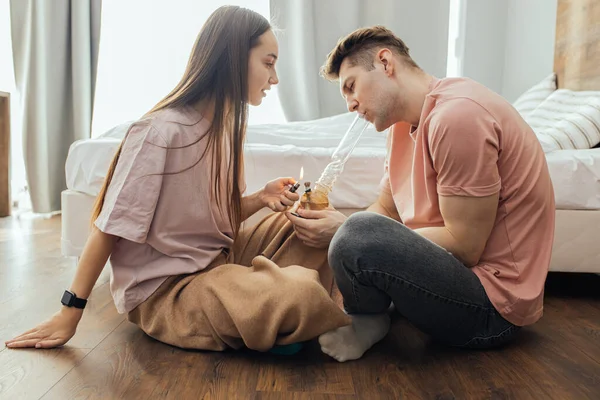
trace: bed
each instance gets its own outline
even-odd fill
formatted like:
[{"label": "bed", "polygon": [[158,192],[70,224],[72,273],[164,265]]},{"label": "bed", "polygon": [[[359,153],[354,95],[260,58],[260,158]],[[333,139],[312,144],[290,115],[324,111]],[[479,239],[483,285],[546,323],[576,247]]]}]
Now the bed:
[{"label": "bed", "polygon": [[[595,243],[600,224],[600,149],[566,150],[547,153],[547,160],[555,190],[557,210],[557,227],[551,271],[590,272],[600,272],[600,252]],[[269,180],[281,176],[298,176],[301,166],[305,171],[305,180],[315,179],[326,166],[336,146],[353,117],[350,113],[313,121],[276,125],[250,126],[245,153],[245,165],[247,178],[248,192],[256,191]],[[66,165],[67,190],[62,193],[63,218],[62,233],[62,251],[65,256],[79,257],[88,234],[90,213],[95,197],[99,191],[109,164],[129,124],[122,124],[98,138],[75,142],[71,147]],[[369,130],[364,134],[348,162],[331,195],[331,203],[347,215],[365,208],[376,199],[386,153],[386,134]],[[265,214],[266,209],[248,222],[252,223]]]},{"label": "bed", "polygon": [[[550,149],[546,155],[556,197],[556,230],[550,271],[600,273],[600,248],[597,244],[597,237],[600,232],[600,148]],[[245,156],[245,163],[248,192],[253,192],[270,180],[280,176],[298,177],[301,166],[305,171],[304,180],[315,180],[327,164],[335,148],[354,117],[348,113],[318,120],[275,125],[249,126]],[[71,146],[66,165],[67,189],[62,194],[62,252],[64,256],[79,257],[88,235],[90,224],[89,218],[94,199],[100,188],[110,161],[128,126],[126,122],[98,138],[79,141]],[[573,6],[567,0],[559,2],[557,21],[557,37],[554,68],[556,73],[529,90],[514,104],[536,127],[536,120],[529,113],[542,108],[545,101],[557,90],[569,90],[577,92],[600,91],[600,74],[597,68],[600,63],[600,51],[588,52],[584,58],[579,55],[595,42],[595,28],[590,24],[587,28],[571,29],[571,24],[578,24],[577,14],[590,11]],[[369,130],[364,134],[338,180],[330,198],[332,204],[347,215],[367,207],[376,199],[386,153],[386,134]],[[264,210],[246,223],[252,223],[268,212]],[[600,13],[599,6],[592,11]],[[542,121],[548,118],[537,118]]]}]

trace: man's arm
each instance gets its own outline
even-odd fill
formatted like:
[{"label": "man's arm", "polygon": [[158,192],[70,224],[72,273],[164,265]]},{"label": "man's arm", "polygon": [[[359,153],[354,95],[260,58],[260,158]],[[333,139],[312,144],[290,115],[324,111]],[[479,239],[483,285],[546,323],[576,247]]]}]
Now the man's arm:
[{"label": "man's arm", "polygon": [[368,207],[366,211],[374,212],[391,218],[397,221],[402,222],[398,212],[394,201],[392,195],[389,191],[384,189],[381,192],[378,198],[375,203]]},{"label": "man's arm", "polygon": [[475,101],[462,97],[441,102],[430,116],[428,135],[428,144],[433,168],[437,174],[436,183],[440,212],[445,225],[440,228],[424,228],[415,231],[444,248],[469,267],[478,264],[483,253],[495,222],[502,183],[498,163],[501,145],[497,130],[498,123],[488,110]]},{"label": "man's arm", "polygon": [[479,261],[490,235],[495,222],[498,204],[498,193],[484,197],[447,196],[439,196],[439,204],[445,227],[432,227],[415,229],[416,232],[447,250],[451,253],[468,267],[475,266]]}]

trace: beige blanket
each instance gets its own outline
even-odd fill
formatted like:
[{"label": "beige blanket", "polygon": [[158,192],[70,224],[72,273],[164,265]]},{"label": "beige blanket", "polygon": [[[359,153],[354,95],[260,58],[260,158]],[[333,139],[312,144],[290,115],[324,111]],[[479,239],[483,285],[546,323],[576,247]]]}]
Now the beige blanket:
[{"label": "beige blanket", "polygon": [[158,340],[178,347],[209,350],[246,347],[260,351],[267,351],[275,345],[291,344],[312,339],[327,331],[350,324],[351,320],[341,309],[341,297],[334,287],[333,276],[327,262],[327,250],[307,247],[297,238],[292,225],[283,214],[271,214],[255,226],[240,233],[229,255],[223,254],[214,261],[209,268],[199,273],[169,278],[152,296],[129,314],[128,319],[136,324],[150,336]]}]

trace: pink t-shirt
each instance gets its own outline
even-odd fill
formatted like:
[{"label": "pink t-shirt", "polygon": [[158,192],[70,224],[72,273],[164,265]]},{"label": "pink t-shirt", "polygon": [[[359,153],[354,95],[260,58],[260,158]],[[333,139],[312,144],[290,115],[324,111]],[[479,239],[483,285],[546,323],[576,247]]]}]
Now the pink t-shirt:
[{"label": "pink t-shirt", "polygon": [[[121,155],[105,197],[104,206],[95,224],[103,232],[119,237],[110,258],[112,270],[110,287],[117,309],[121,313],[129,312],[145,300],[170,276],[193,273],[205,268],[225,249],[233,245],[232,230],[227,214],[219,211],[215,201],[211,201],[212,181],[210,175],[212,160],[210,151],[200,160],[207,146],[209,122],[190,106],[180,109],[170,109],[159,111],[149,118],[143,119],[133,124],[124,142]],[[227,176],[223,164],[222,177]],[[227,199],[223,199],[221,203],[227,205]]]},{"label": "pink t-shirt", "polygon": [[488,196],[500,191],[496,221],[479,263],[473,267],[492,303],[504,318],[516,325],[529,325],[542,316],[544,285],[550,262],[554,235],[555,213],[554,193],[543,151],[533,131],[509,103],[486,87],[466,78],[433,79],[424,103],[418,127],[410,127],[409,133],[400,124],[392,128],[389,155],[381,188],[391,193],[403,223],[411,229],[443,226],[444,222],[439,209],[438,195],[455,196]]}]

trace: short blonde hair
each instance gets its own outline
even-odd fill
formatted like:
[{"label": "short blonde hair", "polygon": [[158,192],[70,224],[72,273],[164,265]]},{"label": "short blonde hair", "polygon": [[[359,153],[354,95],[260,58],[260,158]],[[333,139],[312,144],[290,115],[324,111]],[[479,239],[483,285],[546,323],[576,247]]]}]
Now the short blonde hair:
[{"label": "short blonde hair", "polygon": [[341,66],[344,60],[348,58],[351,66],[360,65],[364,66],[368,70],[372,70],[374,67],[373,61],[376,51],[383,47],[387,47],[401,57],[405,64],[414,68],[421,69],[411,57],[407,45],[390,30],[382,26],[374,26],[372,27],[358,29],[344,37],[340,39],[334,49],[328,54],[326,62],[321,68],[321,75],[327,79],[333,81],[339,79],[339,74]]}]

